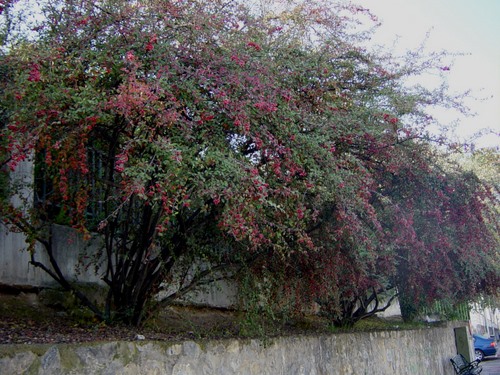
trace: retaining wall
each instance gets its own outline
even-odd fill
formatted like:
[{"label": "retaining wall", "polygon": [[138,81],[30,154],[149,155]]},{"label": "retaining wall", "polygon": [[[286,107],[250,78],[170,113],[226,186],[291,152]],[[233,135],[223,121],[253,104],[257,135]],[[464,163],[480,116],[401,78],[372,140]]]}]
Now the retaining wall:
[{"label": "retaining wall", "polygon": [[73,345],[33,346],[0,346],[0,368],[2,374],[116,374],[130,374],[207,375],[357,375],[385,375],[389,374],[406,375],[438,375],[454,373],[449,360],[456,352],[453,327],[450,323],[447,327],[411,330],[325,335],[312,337],[302,336],[278,338],[265,341],[253,340],[222,340],[203,342],[188,341],[174,344],[144,341]]}]

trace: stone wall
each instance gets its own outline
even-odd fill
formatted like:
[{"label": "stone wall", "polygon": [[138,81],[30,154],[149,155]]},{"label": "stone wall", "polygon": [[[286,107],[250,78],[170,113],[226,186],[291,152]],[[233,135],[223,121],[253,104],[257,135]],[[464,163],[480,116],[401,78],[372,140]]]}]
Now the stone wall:
[{"label": "stone wall", "polygon": [[441,375],[454,373],[449,360],[456,352],[453,325],[444,327],[413,330],[389,331],[313,336],[300,336],[271,339],[266,341],[252,340],[220,340],[204,342],[187,341],[180,343],[150,342],[146,341],[101,343],[97,344],[38,346],[0,346],[0,368],[2,374],[135,374],[202,375],[336,375],[361,374],[380,375],[394,374],[401,375]]}]

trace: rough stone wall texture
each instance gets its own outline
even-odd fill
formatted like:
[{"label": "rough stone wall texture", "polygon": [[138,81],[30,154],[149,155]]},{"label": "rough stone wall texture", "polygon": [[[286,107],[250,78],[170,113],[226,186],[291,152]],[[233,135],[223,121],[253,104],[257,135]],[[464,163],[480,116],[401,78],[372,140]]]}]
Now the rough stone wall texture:
[{"label": "rough stone wall texture", "polygon": [[454,373],[449,360],[456,353],[453,326],[444,327],[426,329],[310,336],[283,337],[265,341],[253,340],[225,340],[202,342],[189,341],[174,344],[162,342],[117,342],[75,345],[31,346],[0,346],[0,374],[51,374],[127,374],[210,375],[340,375],[355,374],[385,375],[389,374],[404,375],[437,375]]}]

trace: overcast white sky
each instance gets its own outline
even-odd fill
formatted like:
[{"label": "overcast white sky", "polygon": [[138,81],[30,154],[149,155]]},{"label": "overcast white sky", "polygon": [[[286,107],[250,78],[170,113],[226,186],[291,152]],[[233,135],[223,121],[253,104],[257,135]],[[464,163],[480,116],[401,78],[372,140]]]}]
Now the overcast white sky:
[{"label": "overcast white sky", "polygon": [[463,139],[486,127],[494,130],[497,134],[483,137],[477,141],[478,145],[500,147],[500,0],[359,0],[355,2],[369,9],[378,16],[382,24],[374,38],[378,42],[392,43],[397,34],[401,48],[413,49],[419,46],[424,39],[427,32],[431,32],[427,45],[434,50],[446,49],[451,52],[463,52],[471,55],[457,57],[455,64],[448,74],[448,81],[452,90],[461,91],[471,89],[477,98],[493,97],[487,101],[468,100],[467,104],[478,114],[474,118],[461,118],[457,133]]}]

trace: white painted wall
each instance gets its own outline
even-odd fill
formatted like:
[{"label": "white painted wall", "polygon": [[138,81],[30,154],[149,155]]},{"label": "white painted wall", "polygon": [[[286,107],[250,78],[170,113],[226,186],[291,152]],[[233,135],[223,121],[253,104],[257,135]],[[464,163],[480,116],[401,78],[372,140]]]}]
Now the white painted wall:
[{"label": "white painted wall", "polygon": [[499,308],[486,307],[482,307],[478,304],[476,304],[471,307],[470,316],[470,321],[472,333],[474,333],[488,337],[493,335],[497,341],[500,340],[500,312]]}]

